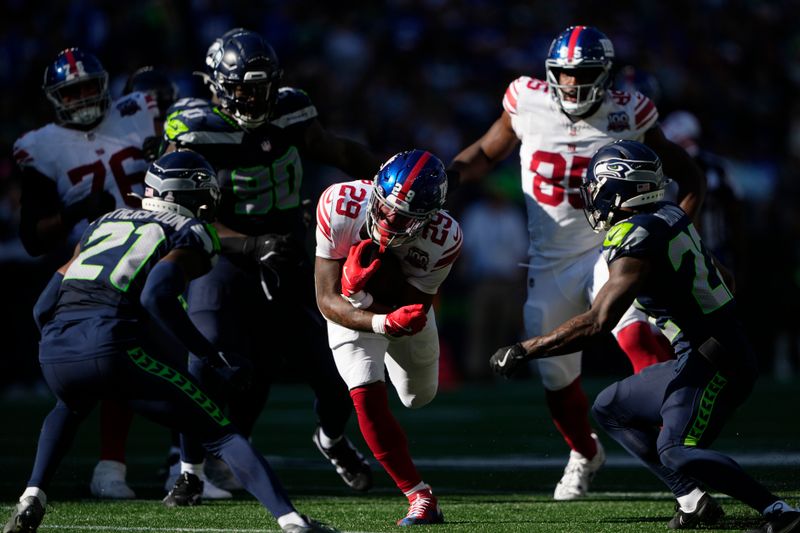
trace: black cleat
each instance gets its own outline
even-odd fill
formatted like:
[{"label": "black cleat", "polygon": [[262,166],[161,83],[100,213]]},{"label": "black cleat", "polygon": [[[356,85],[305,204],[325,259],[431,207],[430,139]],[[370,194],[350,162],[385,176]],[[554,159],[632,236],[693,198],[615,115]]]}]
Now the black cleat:
[{"label": "black cleat", "polygon": [[302,515],[302,517],[305,521],[307,525],[305,526],[301,526],[293,524],[289,524],[281,528],[283,533],[339,533],[339,530],[310,518],[308,516]]},{"label": "black cleat", "polygon": [[760,528],[752,530],[747,533],[785,533],[800,532],[800,511],[787,511],[780,513],[771,513],[766,515],[767,520]]},{"label": "black cleat", "polygon": [[15,506],[13,513],[3,528],[3,533],[36,533],[45,513],[44,507],[36,496],[30,496],[25,498]]},{"label": "black cleat", "polygon": [[202,499],[204,484],[196,475],[184,471],[177,479],[174,486],[162,501],[166,507],[191,506],[202,504]]},{"label": "black cleat", "polygon": [[691,529],[696,528],[701,525],[710,525],[714,524],[724,515],[724,511],[718,502],[706,492],[699,500],[695,511],[690,513],[683,511],[677,503],[676,506],[676,513],[673,518],[669,521],[668,526],[671,529]]},{"label": "black cleat", "polygon": [[353,445],[347,437],[343,437],[332,448],[323,448],[320,438],[321,427],[317,426],[312,439],[319,450],[334,466],[337,472],[349,487],[357,491],[364,492],[372,488],[373,482],[371,467],[364,457]]}]

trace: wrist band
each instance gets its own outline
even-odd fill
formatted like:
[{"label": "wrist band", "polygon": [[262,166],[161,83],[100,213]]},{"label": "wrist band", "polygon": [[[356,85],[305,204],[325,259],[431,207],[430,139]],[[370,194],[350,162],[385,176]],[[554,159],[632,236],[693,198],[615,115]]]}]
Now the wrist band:
[{"label": "wrist band", "polygon": [[365,309],[371,306],[374,300],[371,294],[363,290],[361,290],[350,296],[347,296],[343,294],[341,296],[357,309]]},{"label": "wrist band", "polygon": [[381,334],[385,334],[385,320],[387,315],[383,314],[375,314],[372,318],[372,328],[374,333]]}]

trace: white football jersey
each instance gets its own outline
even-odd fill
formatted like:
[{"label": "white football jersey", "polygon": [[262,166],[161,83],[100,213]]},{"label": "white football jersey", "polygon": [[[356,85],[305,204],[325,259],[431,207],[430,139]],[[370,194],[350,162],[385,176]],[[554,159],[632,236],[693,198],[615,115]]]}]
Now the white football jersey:
[{"label": "white football jersey", "polygon": [[[316,255],[323,258],[337,260],[346,258],[351,247],[362,240],[361,231],[366,221],[369,199],[373,186],[370,180],[357,180],[330,185],[321,195],[317,205]],[[402,246],[388,249],[399,259],[408,283],[426,294],[435,294],[449,273],[461,250],[463,236],[458,222],[445,211],[440,211],[415,240]]]},{"label": "white football jersey", "polygon": [[656,124],[658,113],[653,101],[638,92],[607,91],[604,100],[597,111],[589,117],[572,122],[552,97],[547,82],[524,76],[515,80],[509,85],[503,100],[503,108],[509,113],[514,131],[521,141],[520,156],[522,189],[525,197],[530,238],[529,255],[538,266],[546,267],[575,257],[593,249],[599,249],[604,236],[593,232],[586,221],[579,189],[591,158],[599,148],[617,139],[643,140],[645,132]]},{"label": "white football jersey", "polygon": [[14,143],[14,156],[20,168],[31,167],[54,181],[63,205],[69,205],[84,198],[91,192],[106,190],[116,198],[118,207],[139,204],[127,197],[128,193],[142,194],[144,173],[148,167],[141,150],[145,138],[155,135],[155,121],[158,111],[155,100],[143,93],[136,92],[125,96],[110,104],[107,114],[97,127],[89,131],[82,131],[51,123],[39,129],[28,132]]}]

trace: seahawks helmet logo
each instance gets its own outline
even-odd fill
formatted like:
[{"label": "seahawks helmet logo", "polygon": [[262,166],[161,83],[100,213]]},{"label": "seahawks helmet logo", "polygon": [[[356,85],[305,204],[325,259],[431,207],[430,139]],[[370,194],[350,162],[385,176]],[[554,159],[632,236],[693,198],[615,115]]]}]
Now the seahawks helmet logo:
[{"label": "seahawks helmet logo", "polygon": [[594,166],[594,174],[601,183],[610,178],[624,180],[641,180],[652,181],[652,175],[647,177],[649,173],[656,173],[661,166],[660,161],[645,161],[625,160],[617,158],[610,158],[599,162]]}]

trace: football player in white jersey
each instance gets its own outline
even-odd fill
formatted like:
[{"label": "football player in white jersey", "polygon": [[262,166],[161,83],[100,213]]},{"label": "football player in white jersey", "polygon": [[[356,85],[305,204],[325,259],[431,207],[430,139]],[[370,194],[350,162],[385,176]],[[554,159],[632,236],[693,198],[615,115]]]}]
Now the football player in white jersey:
[{"label": "football player in white jersey", "polygon": [[[658,113],[654,103],[639,92],[630,93],[608,90],[614,51],[611,41],[595,27],[572,26],[560,33],[552,43],[546,62],[547,81],[522,76],[510,83],[503,100],[503,113],[483,136],[456,156],[449,169],[464,182],[482,178],[499,162],[507,158],[520,143],[521,182],[526,204],[530,242],[529,248],[528,295],[523,311],[526,334],[533,337],[551,330],[569,318],[586,310],[609,274],[600,254],[602,238],[590,230],[585,222],[579,188],[590,158],[599,148],[616,139],[630,139],[644,142],[661,154],[666,173],[679,183],[679,204],[693,219],[700,208],[706,187],[701,173],[682,148],[666,140],[657,123]],[[553,495],[556,500],[571,500],[585,495],[592,477],[605,461],[604,451],[590,425],[587,398],[581,386],[581,352],[536,361],[553,421],[571,449],[570,459]],[[631,308],[612,332],[637,372],[650,364],[673,357],[666,338],[654,331],[642,313]]]},{"label": "football player in white jersey", "polygon": [[463,240],[459,224],[442,208],[447,192],[447,176],[440,160],[426,150],[412,150],[397,154],[383,164],[373,181],[357,180],[332,185],[323,192],[318,202],[317,213],[315,278],[318,306],[328,322],[328,338],[338,371],[349,388],[362,434],[371,451],[409,501],[408,514],[397,523],[402,526],[439,523],[444,520],[436,498],[418,472],[411,457],[405,433],[389,410],[385,377],[386,370],[402,403],[408,408],[420,408],[434,399],[438,385],[439,340],[432,303],[459,254]]},{"label": "football player in white jersey", "polygon": [[[142,151],[145,139],[155,135],[156,101],[143,93],[133,92],[112,103],[108,88],[108,74],[95,56],[78,48],[69,48],[60,52],[54,62],[45,69],[43,88],[48,99],[55,106],[56,121],[25,134],[14,143],[14,155],[22,183],[20,237],[27,251],[33,256],[45,254],[65,245],[70,248],[75,245],[88,223],[102,214],[119,207],[140,207],[140,200],[130,194],[142,195],[144,177],[148,164]],[[136,497],[125,481],[124,446],[132,418],[130,409],[104,401],[101,413],[101,459],[95,469],[90,488],[96,497],[119,499]]]}]

